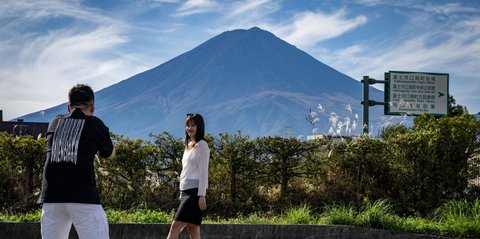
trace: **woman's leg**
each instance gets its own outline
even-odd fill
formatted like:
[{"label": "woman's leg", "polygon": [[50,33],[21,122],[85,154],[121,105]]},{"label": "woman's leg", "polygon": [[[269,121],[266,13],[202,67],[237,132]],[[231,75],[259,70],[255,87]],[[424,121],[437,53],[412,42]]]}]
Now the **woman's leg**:
[{"label": "woman's leg", "polygon": [[184,227],[188,224],[187,223],[178,221],[173,221],[171,225],[169,233],[167,237],[167,239],[178,239],[179,236]]},{"label": "woman's leg", "polygon": [[188,223],[186,226],[191,239],[200,239],[200,226],[195,224]]}]

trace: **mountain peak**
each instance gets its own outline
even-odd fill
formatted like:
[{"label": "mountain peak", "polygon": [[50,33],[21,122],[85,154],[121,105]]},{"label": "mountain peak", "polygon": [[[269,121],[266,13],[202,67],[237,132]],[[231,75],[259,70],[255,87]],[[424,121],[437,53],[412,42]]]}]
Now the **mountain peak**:
[{"label": "mountain peak", "polygon": [[216,43],[215,39],[216,40],[220,39],[226,41],[243,41],[247,40],[256,41],[260,41],[256,43],[259,43],[269,41],[277,41],[284,42],[283,40],[277,37],[273,34],[271,32],[267,31],[255,26],[249,29],[239,29],[228,31],[226,31],[211,39],[204,43],[214,42]]},{"label": "mountain peak", "polygon": [[247,30],[249,32],[257,32],[257,33],[259,32],[271,34],[270,32],[262,29],[256,26],[253,27]]},{"label": "mountain peak", "polygon": [[225,32],[244,32],[242,33],[249,32],[262,32],[271,33],[267,31],[260,28],[256,26],[255,26],[253,27],[252,27],[248,29],[238,29],[227,31]]},{"label": "mountain peak", "polygon": [[[311,108],[321,104],[330,111],[323,113],[318,132],[326,133],[331,126],[328,120],[330,113],[335,110],[337,115],[341,117],[346,105],[351,105],[351,113],[359,114],[361,93],[360,83],[326,65],[269,32],[257,27],[248,29],[227,31],[216,36],[195,48],[152,69],[136,75],[100,91],[96,94],[96,113],[110,128],[113,133],[134,137],[147,137],[149,133],[169,132],[181,137],[184,131],[183,123],[186,112],[196,112],[205,116],[207,133],[215,135],[219,133],[234,133],[239,130],[253,137],[271,135],[284,135],[287,127],[292,135],[310,134],[311,128],[304,118]],[[65,104],[44,111],[44,118],[40,120],[37,112],[21,118],[32,121],[46,121],[63,112],[66,107]],[[380,91],[372,88],[371,96]]]}]

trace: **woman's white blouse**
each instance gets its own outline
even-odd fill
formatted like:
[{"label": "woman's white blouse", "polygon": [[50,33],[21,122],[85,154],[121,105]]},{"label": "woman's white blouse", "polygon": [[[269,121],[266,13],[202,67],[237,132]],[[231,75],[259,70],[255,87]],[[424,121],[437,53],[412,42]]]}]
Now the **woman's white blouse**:
[{"label": "woman's white blouse", "polygon": [[193,188],[198,188],[198,196],[206,196],[206,190],[208,187],[208,164],[210,153],[208,145],[205,140],[200,140],[192,149],[185,149],[182,160],[182,171],[180,177],[180,190],[185,190]]}]

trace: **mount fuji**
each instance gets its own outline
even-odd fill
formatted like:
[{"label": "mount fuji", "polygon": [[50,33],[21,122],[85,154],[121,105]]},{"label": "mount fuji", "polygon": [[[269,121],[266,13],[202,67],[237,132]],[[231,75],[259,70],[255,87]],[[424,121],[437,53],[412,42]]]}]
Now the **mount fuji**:
[{"label": "mount fuji", "polygon": [[[158,66],[96,92],[96,108],[95,115],[101,118],[112,132],[134,138],[147,138],[149,133],[157,134],[166,130],[178,137],[183,136],[186,113],[195,112],[203,115],[206,122],[206,132],[215,135],[222,132],[233,133],[239,131],[252,137],[277,135],[284,136],[312,135],[312,126],[306,119],[311,109],[316,113],[318,133],[350,134],[355,135],[361,134],[361,122],[361,106],[362,86],[360,82],[326,65],[294,46],[284,41],[267,31],[255,27],[247,30],[234,30],[221,33],[193,49]],[[65,113],[68,106],[64,103],[57,106],[20,117],[26,121],[47,122],[57,115]],[[383,108],[373,106],[370,110],[371,126],[383,113]],[[370,87],[370,99],[383,101],[383,91]]]}]

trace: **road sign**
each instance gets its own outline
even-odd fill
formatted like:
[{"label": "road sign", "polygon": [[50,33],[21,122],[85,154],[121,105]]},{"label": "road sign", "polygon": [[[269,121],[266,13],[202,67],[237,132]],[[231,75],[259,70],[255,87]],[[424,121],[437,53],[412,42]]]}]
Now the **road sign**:
[{"label": "road sign", "polygon": [[398,71],[389,71],[387,79],[387,86],[385,89],[386,98],[388,103],[387,105],[385,114],[390,115],[420,115],[425,113],[435,115],[448,115],[449,81],[449,74],[443,73],[410,72]]}]

